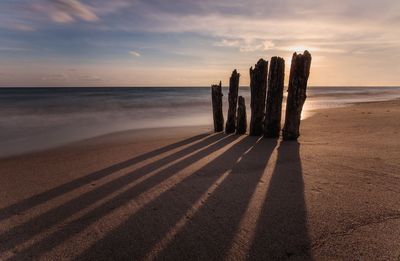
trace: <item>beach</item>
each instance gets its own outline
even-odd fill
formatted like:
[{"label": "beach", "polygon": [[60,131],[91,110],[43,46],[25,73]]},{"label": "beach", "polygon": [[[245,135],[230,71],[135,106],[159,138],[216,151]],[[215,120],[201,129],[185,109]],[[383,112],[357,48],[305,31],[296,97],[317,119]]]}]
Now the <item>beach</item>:
[{"label": "beach", "polygon": [[389,101],[361,103],[345,107],[316,110],[301,123],[301,135],[298,142],[211,133],[211,126],[169,127],[117,132],[53,148],[0,159],[0,260],[57,260],[61,259],[112,260],[265,260],[269,259],[320,260],[399,260],[400,253],[400,99]]}]

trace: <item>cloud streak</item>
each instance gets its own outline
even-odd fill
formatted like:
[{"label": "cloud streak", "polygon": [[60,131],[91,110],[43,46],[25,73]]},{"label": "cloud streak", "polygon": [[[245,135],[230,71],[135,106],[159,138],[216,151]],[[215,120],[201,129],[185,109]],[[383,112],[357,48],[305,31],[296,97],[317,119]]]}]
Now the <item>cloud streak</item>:
[{"label": "cloud streak", "polygon": [[48,3],[52,6],[51,11],[50,17],[56,22],[63,23],[68,23],[73,22],[77,18],[81,19],[85,21],[92,22],[99,20],[98,16],[94,13],[91,7],[85,4],[84,4],[77,0],[53,0]]},{"label": "cloud streak", "polygon": [[134,56],[139,57],[141,56],[141,54],[135,51],[131,51],[128,53]]}]

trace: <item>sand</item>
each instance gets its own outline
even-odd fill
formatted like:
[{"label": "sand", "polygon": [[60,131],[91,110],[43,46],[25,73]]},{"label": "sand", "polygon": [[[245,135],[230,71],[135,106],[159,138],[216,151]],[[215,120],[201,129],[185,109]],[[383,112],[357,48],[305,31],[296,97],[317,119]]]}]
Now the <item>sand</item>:
[{"label": "sand", "polygon": [[210,126],[145,130],[117,133],[79,142],[51,150],[0,159],[0,260],[57,260],[61,259],[112,260],[194,260],[265,260],[269,259],[322,260],[400,260],[400,101],[358,104],[350,107],[315,111],[313,116],[302,121],[300,138],[298,142],[286,142],[243,136],[212,134]]}]

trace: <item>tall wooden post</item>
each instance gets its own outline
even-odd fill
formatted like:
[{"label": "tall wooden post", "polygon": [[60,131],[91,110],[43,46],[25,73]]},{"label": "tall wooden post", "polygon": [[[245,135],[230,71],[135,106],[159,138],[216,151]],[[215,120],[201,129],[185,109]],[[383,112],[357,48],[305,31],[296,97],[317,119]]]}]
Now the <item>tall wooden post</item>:
[{"label": "tall wooden post", "polygon": [[240,74],[236,72],[238,71],[235,69],[232,73],[231,78],[230,76],[229,93],[228,97],[229,105],[227,120],[225,130],[226,134],[234,133],[236,129],[236,115],[238,99],[239,82]]},{"label": "tall wooden post", "polygon": [[246,108],[245,101],[244,97],[240,96],[239,95],[238,103],[237,120],[237,124],[236,133],[239,134],[245,134],[247,129],[247,121]]},{"label": "tall wooden post", "polygon": [[268,87],[266,103],[266,111],[264,125],[264,137],[269,138],[278,138],[280,134],[281,126],[281,115],[283,95],[284,84],[285,68],[285,62],[283,58],[279,57],[272,57],[270,64],[268,79]]},{"label": "tall wooden post", "polygon": [[212,94],[212,104],[213,112],[214,130],[215,132],[219,132],[223,131],[224,120],[222,106],[222,96],[223,98],[222,89],[222,84],[220,81],[219,85],[213,85],[211,86]]},{"label": "tall wooden post", "polygon": [[265,107],[266,90],[267,86],[268,66],[268,62],[262,59],[260,59],[257,63],[254,68],[250,67],[250,78],[251,100],[251,109],[250,132],[250,136],[261,136],[263,133],[263,123]]},{"label": "tall wooden post", "polygon": [[294,53],[292,59],[289,82],[288,91],[288,96],[287,100],[286,111],[285,124],[283,130],[283,140],[296,140],[300,135],[299,131],[301,116],[302,109],[306,98],[306,93],[308,78],[309,78],[311,62],[312,58],[309,52],[305,50],[304,54],[300,54]]}]

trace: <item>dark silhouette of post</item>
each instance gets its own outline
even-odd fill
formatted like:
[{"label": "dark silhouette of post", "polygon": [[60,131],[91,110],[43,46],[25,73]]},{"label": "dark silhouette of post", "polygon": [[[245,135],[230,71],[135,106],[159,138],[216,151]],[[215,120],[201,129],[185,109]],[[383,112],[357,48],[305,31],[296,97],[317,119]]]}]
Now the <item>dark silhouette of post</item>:
[{"label": "dark silhouette of post", "polygon": [[222,106],[222,95],[223,97],[222,90],[222,84],[220,81],[219,85],[213,85],[211,86],[212,94],[212,105],[213,111],[214,131],[217,132],[222,132],[223,130],[224,120]]},{"label": "dark silhouette of post", "polygon": [[227,120],[225,130],[226,133],[229,134],[234,133],[236,129],[236,117],[238,98],[239,81],[240,75],[237,71],[236,68],[232,73],[231,78],[230,76],[229,93],[228,97],[229,105]]},{"label": "dark silhouette of post", "polygon": [[237,121],[236,119],[237,123],[236,134],[245,134],[247,129],[247,121],[246,108],[245,101],[244,97],[240,96],[239,97],[238,102]]},{"label": "dark silhouette of post", "polygon": [[269,138],[278,138],[280,134],[281,126],[281,116],[283,93],[284,86],[285,66],[285,62],[283,58],[279,57],[272,57],[270,63],[269,73],[268,78],[268,87],[266,103],[266,109],[264,125],[264,137]]},{"label": "dark silhouette of post", "polygon": [[294,53],[292,59],[290,75],[288,90],[288,96],[287,100],[285,122],[283,132],[283,140],[296,140],[300,135],[299,131],[301,116],[302,109],[306,98],[306,94],[307,84],[309,76],[311,63],[312,58],[309,52],[305,50],[304,54],[300,54]]},{"label": "dark silhouette of post", "polygon": [[261,136],[263,133],[263,123],[265,107],[266,90],[267,86],[268,66],[268,62],[262,59],[260,59],[257,63],[254,68],[250,67],[250,79],[251,101],[251,109],[250,132],[250,136]]}]

